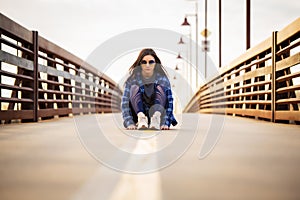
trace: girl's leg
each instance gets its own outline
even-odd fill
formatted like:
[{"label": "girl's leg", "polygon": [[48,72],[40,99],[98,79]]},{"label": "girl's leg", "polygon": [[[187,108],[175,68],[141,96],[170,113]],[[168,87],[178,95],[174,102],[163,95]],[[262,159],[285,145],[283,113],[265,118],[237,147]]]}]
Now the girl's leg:
[{"label": "girl's leg", "polygon": [[138,120],[137,119],[138,127],[136,128],[141,129],[147,129],[148,127],[148,120],[144,113],[144,109],[143,105],[142,96],[139,89],[139,86],[135,85],[133,85],[130,89],[130,102],[132,107],[134,111],[137,116]]},{"label": "girl's leg", "polygon": [[158,85],[157,85],[155,89],[155,96],[153,108],[153,113],[157,111],[161,113],[163,113],[164,112],[167,99],[166,95],[162,86]]},{"label": "girl's leg", "polygon": [[151,118],[150,128],[153,129],[157,130],[160,129],[161,121],[161,117],[163,117],[165,113],[165,106],[167,98],[163,88],[162,86],[158,85],[155,89],[155,94],[154,105],[151,107],[150,112],[152,117]]},{"label": "girl's leg", "polygon": [[142,97],[141,93],[139,89],[139,86],[135,85],[131,85],[133,86],[130,89],[130,102],[132,106],[132,107],[136,114],[140,112],[143,112],[144,114],[144,111]]}]

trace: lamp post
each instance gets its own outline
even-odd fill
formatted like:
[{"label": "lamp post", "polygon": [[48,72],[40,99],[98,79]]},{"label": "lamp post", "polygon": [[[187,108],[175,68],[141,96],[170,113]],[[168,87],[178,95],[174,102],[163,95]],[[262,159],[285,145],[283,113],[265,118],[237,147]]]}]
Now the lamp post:
[{"label": "lamp post", "polygon": [[[207,37],[208,35],[207,30],[208,32],[207,27],[207,0],[205,0],[205,32],[206,30],[205,37],[205,45],[207,45]],[[206,79],[207,75],[207,50],[205,46],[205,66],[204,64],[205,72],[205,76],[204,76]]]},{"label": "lamp post", "polygon": [[221,68],[222,64],[222,39],[221,35],[223,34],[221,34],[222,30],[222,20],[221,15],[222,7],[221,0],[219,0],[219,68]]},{"label": "lamp post", "polygon": [[250,48],[250,34],[251,30],[250,23],[251,5],[250,0],[246,0],[246,50]]},{"label": "lamp post", "polygon": [[[199,31],[198,26],[198,0],[193,0],[195,3],[195,13],[193,14],[186,14],[184,20],[184,22],[180,25],[185,26],[190,26],[190,24],[187,20],[188,15],[189,16],[192,16],[196,18],[195,21],[196,19],[196,31],[195,35],[196,39],[196,49],[195,47],[196,55],[195,61],[196,63],[196,90],[198,87],[198,57],[199,57],[198,52],[198,35]],[[191,41],[191,35],[190,37],[190,41]],[[190,43],[190,45],[192,45],[191,42]],[[192,52],[190,52],[191,54],[192,56]]]},{"label": "lamp post", "polygon": [[205,6],[204,4],[205,10],[205,27],[203,31],[200,33],[204,36],[204,40],[202,45],[204,53],[205,53],[204,60],[204,77],[207,78],[207,53],[209,50],[209,40],[208,42],[207,38],[210,34],[210,32],[207,28],[207,0],[205,0]]}]

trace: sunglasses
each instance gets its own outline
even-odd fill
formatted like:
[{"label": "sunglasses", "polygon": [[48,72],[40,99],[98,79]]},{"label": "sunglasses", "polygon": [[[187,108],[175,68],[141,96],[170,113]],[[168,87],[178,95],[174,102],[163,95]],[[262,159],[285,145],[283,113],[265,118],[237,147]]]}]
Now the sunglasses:
[{"label": "sunglasses", "polygon": [[[141,63],[141,65],[146,65],[147,64],[147,61],[146,60],[142,60]],[[148,63],[150,65],[151,65],[155,64],[155,61],[154,60],[150,60]]]}]

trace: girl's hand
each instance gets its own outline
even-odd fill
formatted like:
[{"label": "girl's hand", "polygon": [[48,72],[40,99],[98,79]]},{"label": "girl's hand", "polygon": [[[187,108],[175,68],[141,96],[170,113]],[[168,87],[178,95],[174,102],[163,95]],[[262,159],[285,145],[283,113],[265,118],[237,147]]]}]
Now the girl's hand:
[{"label": "girl's hand", "polygon": [[135,130],[136,128],[136,126],[132,124],[131,126],[130,124],[127,128],[127,130]]},{"label": "girl's hand", "polygon": [[169,130],[170,128],[166,125],[162,125],[161,128],[161,130]]}]

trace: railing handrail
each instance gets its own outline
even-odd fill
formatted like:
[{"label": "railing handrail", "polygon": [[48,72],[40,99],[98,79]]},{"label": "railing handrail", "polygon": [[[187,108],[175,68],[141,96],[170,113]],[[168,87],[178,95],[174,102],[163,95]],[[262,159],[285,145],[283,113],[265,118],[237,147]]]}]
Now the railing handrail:
[{"label": "railing handrail", "polygon": [[[228,114],[251,117],[267,119],[271,121],[279,121],[300,122],[300,113],[299,109],[300,103],[300,97],[299,84],[295,79],[300,77],[299,68],[294,68],[300,65],[300,55],[299,51],[300,41],[300,17],[279,31],[274,32],[271,36],[257,45],[249,49],[243,54],[225,66],[220,69],[220,74],[212,78],[202,85],[192,98],[185,108],[184,112],[194,112],[213,113]],[[268,105],[271,101],[271,107]],[[291,71],[299,70],[295,72]]]},{"label": "railing handrail", "polygon": [[[37,31],[31,31],[27,29],[0,13],[0,75],[15,79],[13,85],[4,83],[0,77],[0,86],[11,92],[11,97],[3,97],[0,89],[1,101],[0,120],[4,120],[8,122],[15,119],[38,121],[38,118],[53,117],[56,115],[63,116],[71,114],[87,113],[91,113],[119,111],[121,90],[113,80],[85,61],[39,35]],[[7,46],[17,52],[15,56],[8,51],[3,50],[3,46]],[[17,72],[11,72],[3,65],[11,65],[16,67]],[[2,103],[8,104],[8,109],[2,109]],[[43,78],[41,73],[44,73],[45,78]]]}]

